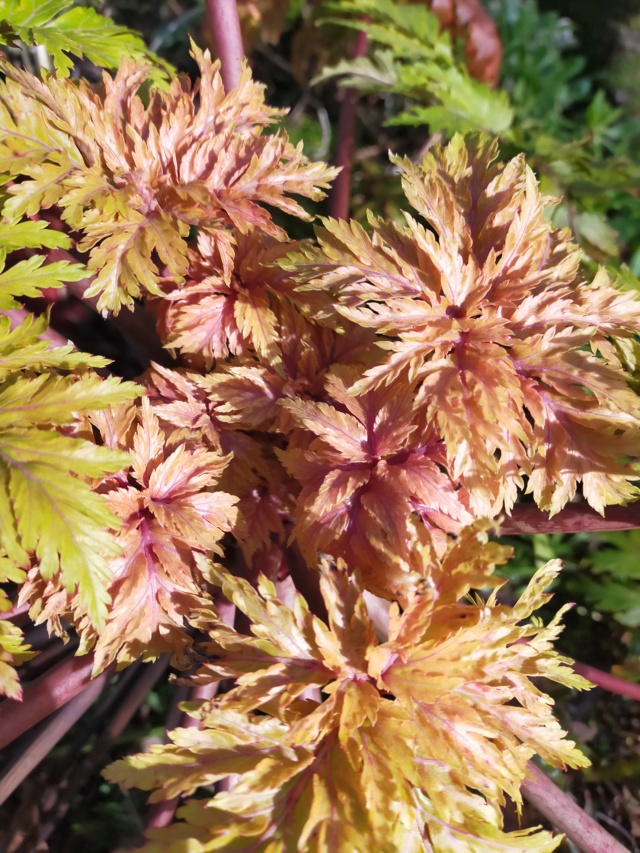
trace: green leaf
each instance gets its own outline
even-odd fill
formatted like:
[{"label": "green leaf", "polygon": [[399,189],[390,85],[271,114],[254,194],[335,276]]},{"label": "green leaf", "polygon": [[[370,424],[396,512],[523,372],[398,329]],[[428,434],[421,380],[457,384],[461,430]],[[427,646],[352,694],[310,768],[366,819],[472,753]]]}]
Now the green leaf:
[{"label": "green leaf", "polygon": [[[83,265],[60,261],[44,265],[45,257],[40,255],[36,255],[17,263],[9,269],[0,273],[0,309],[5,309],[19,307],[19,303],[12,297],[38,297],[43,288],[57,288],[62,287],[65,281],[77,281],[88,277],[89,273]],[[0,271],[4,265],[4,253],[0,249]]]},{"label": "green leaf", "polygon": [[620,583],[609,580],[602,582],[595,582],[583,578],[580,583],[579,590],[597,610],[613,613],[617,621],[624,625],[635,628],[640,627],[640,588],[638,584]]},{"label": "green leaf", "polygon": [[[342,13],[344,17],[331,19],[332,23],[363,30],[374,45],[382,45],[385,49],[373,49],[367,57],[341,63],[323,71],[315,80],[320,81],[336,76],[341,77],[341,84],[354,87],[363,92],[389,91],[414,100],[416,104],[392,119],[388,124],[429,125],[432,131],[443,130],[448,134],[481,130],[506,135],[513,121],[513,113],[507,92],[495,92],[470,76],[464,63],[458,60],[448,34],[442,33],[436,16],[423,5],[411,4],[395,4],[387,0],[342,0],[336,3],[329,4],[329,8]],[[354,21],[348,15],[358,16]]]},{"label": "green leaf", "polygon": [[602,534],[601,538],[604,544],[612,546],[603,548],[595,552],[591,558],[592,570],[599,574],[611,573],[619,580],[635,579],[640,581],[640,562],[638,558],[638,550],[640,546],[640,529]]},{"label": "green leaf", "polygon": [[113,376],[103,380],[95,374],[78,379],[44,374],[33,378],[18,378],[0,387],[0,428],[29,426],[33,424],[50,425],[61,425],[73,423],[75,412],[99,410],[135,397],[139,392],[137,386]]},{"label": "green leaf", "polygon": [[[0,543],[15,566],[28,567],[33,554],[43,578],[52,579],[59,571],[61,581],[70,592],[77,591],[80,603],[96,627],[106,619],[110,573],[106,558],[120,553],[112,532],[120,524],[103,497],[92,490],[90,480],[119,470],[128,463],[128,455],[95,445],[89,441],[60,434],[53,427],[74,422],[74,412],[101,409],[138,395],[138,387],[114,377],[104,380],[92,375],[75,378],[44,374],[34,378],[12,377],[0,387]],[[40,328],[33,322],[19,333],[27,335]],[[68,351],[61,358],[69,358]]]},{"label": "green leaf", "polygon": [[8,251],[26,248],[69,248],[71,241],[67,235],[61,232],[50,229],[45,221],[28,221],[10,224],[4,222],[0,226],[0,249]]},{"label": "green leaf", "polygon": [[14,27],[37,27],[43,25],[72,5],[73,0],[0,0],[0,19],[4,19]]},{"label": "green leaf", "polygon": [[340,85],[347,87],[354,87],[361,91],[379,92],[386,90],[392,90],[397,83],[399,78],[398,68],[392,51],[376,51],[371,57],[363,57],[352,60],[341,59],[337,65],[323,68],[321,72],[311,81],[312,86],[337,77],[340,78]]},{"label": "green leaf", "polygon": [[[72,57],[84,57],[97,65],[112,68],[118,67],[123,59],[130,58],[151,63],[166,73],[172,70],[170,65],[150,52],[141,37],[127,28],[120,26],[91,8],[79,7],[68,9],[72,4],[71,0],[46,0],[42,3],[37,0],[0,0],[0,26],[4,31],[9,30],[9,39],[18,39],[29,45],[42,45],[51,54],[59,76],[67,77],[74,65]],[[156,72],[156,79],[164,77]]]},{"label": "green leaf", "polygon": [[66,54],[85,57],[97,65],[112,68],[117,67],[125,57],[149,60],[150,54],[141,38],[126,28],[118,25],[90,8],[81,8],[77,7],[66,12],[44,26],[32,28],[32,42],[43,44],[52,55],[56,67],[61,76],[67,76],[74,63]]},{"label": "green leaf", "polygon": [[502,135],[506,134],[512,124],[513,114],[507,93],[494,91],[470,77],[464,69],[454,67],[444,70],[437,67],[423,68],[419,65],[407,65],[402,69],[400,84],[406,93],[414,93],[418,87],[427,85],[435,97],[442,104],[424,108],[417,106],[391,120],[388,124],[428,124],[432,130],[445,129],[448,135],[457,132],[465,133],[480,130]]},{"label": "green leaf", "polygon": [[10,555],[19,558],[26,554],[35,554],[42,576],[50,580],[59,570],[65,587],[70,591],[77,590],[81,603],[95,624],[100,625],[106,617],[108,600],[107,587],[110,576],[105,557],[120,552],[110,531],[118,527],[118,520],[110,511],[103,497],[95,493],[79,476],[103,477],[105,473],[118,471],[127,461],[127,455],[96,446],[85,441],[34,428],[2,430],[0,436],[0,541]]},{"label": "green leaf", "polygon": [[400,125],[415,126],[428,125],[431,131],[445,130],[447,134],[456,132],[467,133],[478,130],[483,130],[499,134],[505,133],[510,127],[512,116],[506,97],[487,99],[468,100],[455,90],[450,97],[444,96],[442,105],[430,107],[417,106],[388,121],[387,125]]}]

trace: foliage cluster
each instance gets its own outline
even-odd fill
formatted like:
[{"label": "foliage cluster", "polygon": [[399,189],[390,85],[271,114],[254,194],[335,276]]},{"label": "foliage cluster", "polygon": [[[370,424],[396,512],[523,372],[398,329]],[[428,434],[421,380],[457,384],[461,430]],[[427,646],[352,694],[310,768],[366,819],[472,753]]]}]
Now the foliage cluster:
[{"label": "foliage cluster", "polygon": [[[589,686],[554,649],[564,608],[545,626],[533,613],[549,600],[545,590],[561,569],[557,560],[542,566],[513,605],[502,603],[495,569],[510,553],[488,539],[486,520],[511,511],[523,492],[554,515],[580,492],[597,511],[638,497],[636,460],[640,455],[640,406],[629,356],[640,325],[640,306],[633,291],[618,289],[603,269],[587,282],[571,233],[550,223],[548,199],[521,153],[501,163],[499,142],[477,132],[433,147],[417,162],[393,156],[408,211],[398,221],[323,219],[314,241],[292,241],[286,223],[313,218],[300,200],[320,201],[337,170],[309,159],[288,138],[246,65],[235,90],[225,94],[218,63],[193,44],[200,80],[155,75],[148,56],[122,59],[121,30],[109,30],[112,53],[95,57],[119,69],[96,85],[69,78],[66,51],[79,54],[79,45],[59,40],[66,14],[96,15],[53,0],[39,10],[24,0],[5,11],[11,35],[48,45],[62,73],[35,76],[3,60],[0,93],[0,170],[3,176],[1,255],[20,249],[73,250],[64,258],[10,254],[0,278],[0,308],[11,311],[39,291],[86,279],[85,295],[106,315],[144,304],[173,363],[151,365],[135,386],[106,374],[104,359],[43,341],[47,317],[4,318],[0,327],[0,532],[2,580],[16,585],[32,619],[64,637],[73,629],[96,674],[168,653],[194,684],[227,686],[217,699],[187,706],[197,725],[172,731],[171,742],[111,765],[107,779],[151,791],[153,801],[194,794],[222,781],[213,795],[187,801],[172,828],[149,832],[146,851],[436,850],[553,850],[560,839],[537,829],[505,832],[502,809],[509,800],[520,810],[528,760],[535,754],[554,767],[585,767],[589,762],[565,734],[536,678],[579,689]],[[455,45],[424,6],[342,0],[337,11],[355,15],[382,49],[365,67],[394,75],[387,90],[411,98],[428,86],[437,103],[413,108],[403,118],[442,131],[489,129],[518,149],[514,106],[464,71]],[[20,696],[15,666],[31,654],[13,624],[2,621],[0,683],[7,696]],[[388,624],[375,627],[366,607],[375,595],[389,607]],[[64,234],[45,227],[55,215]]]}]

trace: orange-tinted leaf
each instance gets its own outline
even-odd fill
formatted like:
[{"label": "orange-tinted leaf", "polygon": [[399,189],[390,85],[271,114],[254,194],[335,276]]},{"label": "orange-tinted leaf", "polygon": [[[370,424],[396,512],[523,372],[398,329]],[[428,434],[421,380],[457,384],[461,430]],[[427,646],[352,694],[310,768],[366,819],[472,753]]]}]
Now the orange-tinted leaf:
[{"label": "orange-tinted leaf", "polygon": [[302,251],[288,260],[287,269],[297,270],[304,289],[321,290],[335,299],[326,301],[323,318],[338,314],[381,335],[379,359],[348,391],[358,397],[375,387],[418,384],[414,404],[438,429],[443,441],[449,473],[467,491],[466,504],[476,516],[495,516],[503,507],[510,510],[525,477],[532,477],[534,495],[543,507],[559,511],[582,481],[588,499],[596,508],[635,497],[634,472],[624,467],[615,452],[606,423],[615,424],[622,454],[637,456],[640,451],[640,405],[610,340],[629,338],[640,330],[640,302],[615,290],[601,272],[590,286],[578,280],[579,253],[567,231],[555,231],[544,214],[550,200],[540,195],[533,174],[520,156],[505,164],[496,163],[497,145],[478,137],[455,137],[448,146],[431,150],[418,167],[407,159],[393,158],[403,174],[403,188],[410,204],[430,224],[430,231],[408,214],[404,226],[372,219],[370,235],[355,223],[328,221],[319,233],[319,247]]}]

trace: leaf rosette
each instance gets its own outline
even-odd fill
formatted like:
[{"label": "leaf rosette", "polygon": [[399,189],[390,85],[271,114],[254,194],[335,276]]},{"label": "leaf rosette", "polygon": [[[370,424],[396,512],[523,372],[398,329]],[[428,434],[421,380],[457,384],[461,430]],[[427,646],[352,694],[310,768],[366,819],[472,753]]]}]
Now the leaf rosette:
[{"label": "leaf rosette", "polygon": [[555,766],[586,766],[587,760],[571,743],[553,716],[550,699],[533,686],[539,676],[578,689],[589,685],[551,647],[560,630],[559,615],[547,626],[525,620],[550,597],[543,591],[561,568],[555,560],[540,569],[513,609],[499,604],[495,595],[459,601],[472,587],[487,584],[495,559],[506,557],[480,533],[468,530],[453,547],[461,571],[451,571],[438,587],[425,584],[402,613],[392,604],[388,640],[378,641],[355,577],[325,563],[321,573],[321,591],[328,615],[326,622],[311,613],[300,594],[289,607],[277,599],[274,585],[262,577],[257,588],[213,565],[203,571],[250,620],[251,634],[243,634],[203,610],[200,622],[212,638],[205,648],[208,660],[194,676],[199,682],[232,678],[236,686],[212,703],[186,706],[203,728],[179,729],[171,734],[171,743],[115,763],[105,772],[108,780],[153,791],[153,802],[193,791],[237,773],[239,782],[208,800],[191,800],[177,813],[183,820],[159,835],[151,830],[146,850],[349,851],[369,847],[385,851],[554,850],[559,840],[536,830],[504,833],[500,808],[508,797],[521,806],[520,787],[529,758],[536,753]]},{"label": "leaf rosette", "polygon": [[[114,78],[105,73],[98,90],[83,82],[50,77],[44,82],[3,62],[2,69],[7,78],[0,88],[0,168],[14,179],[3,213],[12,222],[57,205],[68,228],[81,234],[78,249],[89,253],[88,268],[96,277],[84,295],[98,297],[98,308],[105,312],[133,306],[135,299],[148,295],[162,296],[160,279],[168,276],[181,285],[188,271],[189,230],[199,228],[221,241],[226,278],[233,267],[234,240],[229,231],[234,227],[244,234],[251,227],[282,240],[286,236],[264,204],[305,220],[311,218],[293,195],[319,200],[336,170],[308,160],[300,147],[290,143],[285,133],[268,134],[263,131],[282,113],[264,103],[264,87],[253,81],[246,65],[233,92],[225,94],[218,63],[193,45],[191,50],[202,74],[197,84],[175,77],[167,90],[153,88],[146,104],[138,94],[150,73],[150,66],[124,60]],[[251,305],[237,323],[245,330],[250,329]]]},{"label": "leaf rosette", "polygon": [[318,245],[291,256],[286,268],[296,271],[304,289],[329,293],[323,320],[333,325],[336,314],[378,333],[379,362],[349,389],[355,395],[383,386],[418,384],[414,403],[439,430],[445,445],[450,475],[468,489],[475,516],[493,516],[503,508],[510,511],[524,482],[540,507],[555,514],[575,495],[579,482],[586,500],[596,509],[637,498],[636,475],[627,460],[640,455],[640,404],[613,342],[633,338],[640,328],[640,304],[632,293],[616,290],[602,270],[589,285],[579,279],[580,254],[567,229],[558,232],[544,215],[551,200],[540,195],[534,175],[521,155],[506,164],[495,163],[499,147],[480,137],[455,137],[448,146],[434,149],[418,166],[403,158],[391,158],[401,173],[405,196],[420,218],[404,213],[405,225],[370,218],[370,234],[359,223],[327,220],[318,232]]}]

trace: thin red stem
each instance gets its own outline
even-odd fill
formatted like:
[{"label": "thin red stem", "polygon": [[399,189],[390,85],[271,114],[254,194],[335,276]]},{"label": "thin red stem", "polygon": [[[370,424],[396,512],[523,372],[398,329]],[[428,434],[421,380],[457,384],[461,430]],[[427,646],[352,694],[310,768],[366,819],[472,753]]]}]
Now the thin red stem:
[{"label": "thin red stem", "polygon": [[30,621],[28,617],[28,612],[30,608],[30,603],[26,602],[20,605],[14,603],[10,610],[6,611],[1,614],[1,618],[12,621],[15,625],[22,626],[26,624]]},{"label": "thin red stem", "polygon": [[640,684],[631,682],[586,664],[578,662],[574,662],[573,667],[576,672],[596,685],[610,692],[636,700],[640,702]]},{"label": "thin red stem", "polygon": [[500,527],[500,535],[526,535],[544,533],[604,532],[608,531],[634,529],[640,528],[640,502],[627,506],[613,506],[606,509],[603,517],[585,503],[571,504],[552,517],[532,504],[516,504],[510,517],[505,517]]},{"label": "thin red stem", "polygon": [[[155,803],[150,806],[148,814],[147,828],[158,828],[166,826],[172,822],[181,799],[181,795]],[[211,682],[211,683],[190,688],[187,701],[209,700],[215,697],[219,689],[220,682]],[[202,721],[185,713],[181,714],[181,727],[202,727]]]},{"label": "thin red stem", "polygon": [[[356,117],[357,89],[349,87],[344,90],[340,110],[337,137],[337,145],[334,160],[334,164],[342,169],[332,185],[329,208],[331,216],[338,219],[347,219],[349,215],[351,192],[352,162]],[[354,59],[366,55],[367,45],[367,34],[362,31],[358,33],[353,53]]]},{"label": "thin red stem", "polygon": [[534,764],[528,763],[528,776],[522,784],[522,793],[529,802],[579,849],[583,853],[628,853],[627,849],[605,830],[553,782]]},{"label": "thin red stem", "polygon": [[221,74],[225,90],[229,92],[236,87],[239,81],[244,53],[236,0],[206,0],[207,15],[212,34],[216,45],[217,53],[221,63]]}]

